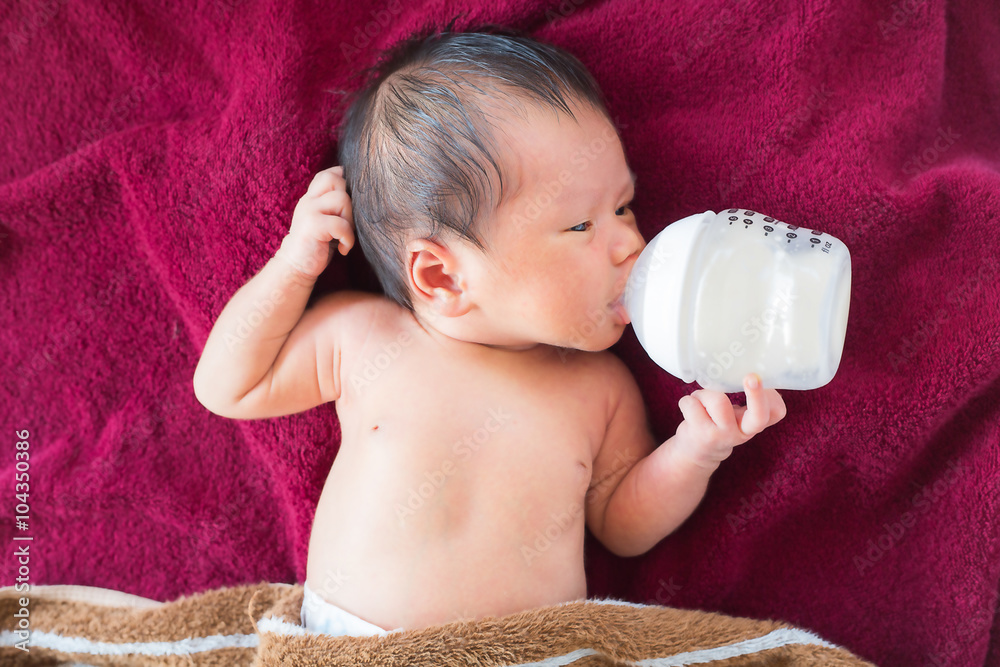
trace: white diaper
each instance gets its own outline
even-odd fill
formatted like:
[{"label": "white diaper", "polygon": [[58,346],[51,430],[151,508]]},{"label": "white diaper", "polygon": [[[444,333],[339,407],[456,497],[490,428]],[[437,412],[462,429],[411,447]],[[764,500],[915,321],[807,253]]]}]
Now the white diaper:
[{"label": "white diaper", "polygon": [[303,627],[314,632],[335,636],[360,636],[383,635],[390,632],[364,620],[323,599],[306,584],[304,584],[304,596],[301,612],[301,622]]}]

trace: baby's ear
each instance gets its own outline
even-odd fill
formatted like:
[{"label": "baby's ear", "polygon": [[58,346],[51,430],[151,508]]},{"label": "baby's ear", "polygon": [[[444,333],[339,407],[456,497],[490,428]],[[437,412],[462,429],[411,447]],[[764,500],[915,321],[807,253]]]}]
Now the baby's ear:
[{"label": "baby's ear", "polygon": [[465,314],[470,308],[459,268],[459,261],[447,247],[429,239],[416,239],[407,243],[406,250],[408,281],[413,301],[418,302],[442,316],[453,317]]}]

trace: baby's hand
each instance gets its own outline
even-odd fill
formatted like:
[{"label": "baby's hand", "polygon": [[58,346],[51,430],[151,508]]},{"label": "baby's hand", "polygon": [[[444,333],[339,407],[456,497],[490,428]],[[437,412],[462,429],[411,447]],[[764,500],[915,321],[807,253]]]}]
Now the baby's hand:
[{"label": "baby's hand", "polygon": [[749,374],[743,379],[748,406],[733,406],[726,394],[720,392],[701,389],[681,398],[678,404],[685,419],[678,427],[674,445],[674,454],[706,470],[713,471],[731,454],[734,447],[744,443],[758,433],[781,420],[786,415],[786,408],[782,398],[775,389],[763,389],[760,385],[760,378],[755,374]]},{"label": "baby's hand", "polygon": [[327,266],[332,256],[332,242],[338,241],[341,254],[346,255],[354,244],[355,240],[351,200],[346,191],[346,184],[342,166],[336,166],[316,173],[306,193],[299,201],[294,211],[290,230],[283,240],[278,253],[301,273],[311,278],[317,278]]}]

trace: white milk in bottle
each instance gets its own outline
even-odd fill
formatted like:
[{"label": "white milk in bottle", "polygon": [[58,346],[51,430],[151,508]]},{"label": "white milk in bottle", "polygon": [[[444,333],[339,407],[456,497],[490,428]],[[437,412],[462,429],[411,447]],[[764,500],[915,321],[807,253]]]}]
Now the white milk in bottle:
[{"label": "white milk in bottle", "polygon": [[731,209],[719,214],[710,211],[670,224],[647,245],[633,269],[626,292],[625,305],[640,343],[657,364],[686,382],[695,381],[704,388],[728,392],[743,391],[742,381],[747,373],[757,373],[767,388],[810,389],[828,384],[838,369],[846,332],[851,276],[849,251],[841,241],[823,232],[800,228],[746,209]]}]

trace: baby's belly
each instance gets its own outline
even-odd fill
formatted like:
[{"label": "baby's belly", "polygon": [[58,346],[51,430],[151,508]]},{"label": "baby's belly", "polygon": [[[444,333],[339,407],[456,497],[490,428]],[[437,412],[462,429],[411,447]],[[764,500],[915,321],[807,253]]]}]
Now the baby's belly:
[{"label": "baby's belly", "polygon": [[[465,618],[496,616],[587,597],[583,564],[584,502],[590,466],[574,460],[544,474],[524,475],[518,478],[497,470],[460,473],[401,465],[395,472],[382,469],[386,484],[358,485],[358,479],[375,479],[351,464],[362,464],[342,449],[318,505],[309,546],[307,584],[328,601],[380,627],[415,629]],[[420,477],[407,473],[414,469],[424,470]],[[401,485],[391,483],[406,478]]]}]

